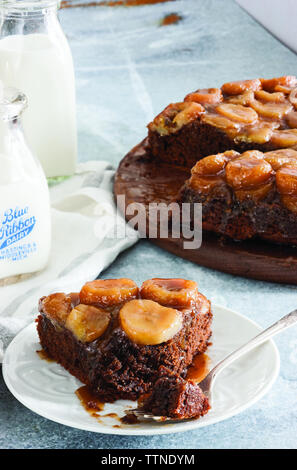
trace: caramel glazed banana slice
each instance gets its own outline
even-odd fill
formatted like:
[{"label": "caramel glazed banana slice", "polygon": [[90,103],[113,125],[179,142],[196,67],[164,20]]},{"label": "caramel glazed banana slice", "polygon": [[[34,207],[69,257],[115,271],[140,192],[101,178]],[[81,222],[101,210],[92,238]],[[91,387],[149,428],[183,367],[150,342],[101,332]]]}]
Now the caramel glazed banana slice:
[{"label": "caramel glazed banana slice", "polygon": [[137,344],[144,345],[157,345],[168,341],[171,339],[182,329],[183,319],[182,313],[175,309],[162,306],[158,303],[151,300],[141,299],[135,299],[125,304],[120,311],[120,323],[123,329],[131,341]]},{"label": "caramel glazed banana slice", "polygon": [[85,284],[81,290],[80,295],[80,302],[83,304],[89,304],[99,306],[103,308],[106,307],[111,307],[133,299],[138,296],[138,288],[135,282],[130,279],[124,278],[120,279],[114,279],[96,280]]},{"label": "caramel glazed banana slice", "polygon": [[167,279],[153,278],[155,279],[148,280],[143,283],[140,290],[140,294],[142,298],[152,300],[166,306],[174,307],[178,309],[185,309],[195,305],[197,302],[199,295],[197,283],[193,281],[182,279]]}]

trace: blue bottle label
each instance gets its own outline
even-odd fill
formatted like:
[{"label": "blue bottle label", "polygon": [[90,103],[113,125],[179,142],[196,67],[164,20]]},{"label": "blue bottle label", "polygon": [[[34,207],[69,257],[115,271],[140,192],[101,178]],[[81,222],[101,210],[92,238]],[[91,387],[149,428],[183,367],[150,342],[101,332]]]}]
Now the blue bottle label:
[{"label": "blue bottle label", "polygon": [[[35,216],[30,215],[30,211],[29,206],[22,207],[8,208],[4,213],[0,220],[0,260],[5,260],[18,261],[27,258],[30,253],[36,251],[36,243],[28,243],[26,238],[33,230],[36,224],[36,220]],[[21,241],[21,244],[17,243]]]}]

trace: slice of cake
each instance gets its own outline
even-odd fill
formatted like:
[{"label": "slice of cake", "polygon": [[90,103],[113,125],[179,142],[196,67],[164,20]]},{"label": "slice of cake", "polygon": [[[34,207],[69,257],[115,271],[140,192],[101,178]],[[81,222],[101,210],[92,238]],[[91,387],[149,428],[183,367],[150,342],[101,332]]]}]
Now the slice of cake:
[{"label": "slice of cake", "polygon": [[295,76],[285,76],[280,78],[266,79],[255,79],[226,83],[220,88],[200,89],[187,95],[183,102],[170,104],[148,126],[148,148],[152,157],[165,162],[190,168],[200,159],[208,155],[224,152],[232,149],[240,152],[255,149],[263,152],[297,145],[297,81]]},{"label": "slice of cake", "polygon": [[140,289],[131,279],[117,279],[113,280],[97,280],[85,284],[79,294],[56,293],[42,298],[39,306],[40,314],[37,320],[37,327],[42,347],[46,353],[58,362],[105,401],[112,401],[118,399],[138,399],[140,395],[149,391],[160,375],[160,368],[164,366],[174,374],[184,376],[195,354],[202,353],[207,349],[210,336],[212,315],[209,301],[199,292],[195,282],[182,279],[152,279],[144,282]]},{"label": "slice of cake", "polygon": [[208,399],[203,393],[198,384],[193,381],[184,379],[178,376],[172,374],[170,375],[165,375],[160,377],[153,386],[151,392],[139,400],[139,409],[145,412],[150,413],[156,416],[167,417],[174,419],[181,419],[198,418],[204,415],[209,411],[210,407]]},{"label": "slice of cake", "polygon": [[259,151],[247,151],[241,154],[235,151],[229,151],[219,154],[206,157],[197,162],[192,169],[191,177],[180,191],[179,202],[202,203],[202,213],[203,229],[211,231],[228,236],[236,240],[242,240],[257,237],[279,243],[290,244],[297,244],[297,151],[293,149],[280,149],[280,150],[263,153]]}]

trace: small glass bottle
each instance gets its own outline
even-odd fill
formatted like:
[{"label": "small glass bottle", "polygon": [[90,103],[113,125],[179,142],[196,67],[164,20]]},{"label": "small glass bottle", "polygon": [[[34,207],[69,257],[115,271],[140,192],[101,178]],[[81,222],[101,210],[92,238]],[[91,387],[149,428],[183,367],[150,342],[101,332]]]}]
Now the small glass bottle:
[{"label": "small glass bottle", "polygon": [[1,285],[11,279],[18,280],[13,276],[39,271],[45,267],[49,258],[51,243],[51,223],[49,194],[47,182],[39,161],[34,157],[26,143],[22,129],[20,116],[27,104],[26,96],[14,88],[4,88],[0,87],[0,184],[0,281]]},{"label": "small glass bottle", "polygon": [[77,159],[77,141],[74,70],[71,52],[57,16],[58,0],[31,0],[27,1],[5,0],[0,3],[0,79],[6,87],[12,86],[24,92],[28,98],[30,105],[23,121],[24,129],[27,141],[34,154],[39,158],[47,177],[66,176],[74,173]]}]

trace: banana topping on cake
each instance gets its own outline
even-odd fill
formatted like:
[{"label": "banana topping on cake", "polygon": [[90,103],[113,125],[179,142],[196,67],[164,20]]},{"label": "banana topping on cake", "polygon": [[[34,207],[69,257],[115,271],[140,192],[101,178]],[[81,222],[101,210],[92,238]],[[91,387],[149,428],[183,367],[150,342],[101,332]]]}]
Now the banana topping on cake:
[{"label": "banana topping on cake", "polygon": [[141,297],[145,299],[149,299],[159,303],[165,306],[169,306],[177,308],[186,308],[191,306],[196,301],[198,292],[198,287],[196,282],[183,279],[162,279],[156,278],[154,279],[148,280],[143,283],[140,290]]},{"label": "banana topping on cake", "polygon": [[264,117],[267,118],[280,119],[284,117],[287,113],[293,109],[291,104],[289,103],[279,103],[269,102],[263,103],[257,100],[253,100],[250,104],[250,105],[259,115]]},{"label": "banana topping on cake", "polygon": [[215,88],[209,88],[207,89],[199,89],[189,94],[185,97],[184,101],[190,101],[199,103],[203,105],[210,104],[216,104],[222,101],[223,99],[223,95],[221,89]]},{"label": "banana topping on cake", "polygon": [[275,144],[278,147],[284,148],[286,147],[290,147],[296,145],[297,145],[297,129],[291,129],[287,130],[276,130],[272,133],[271,142]]},{"label": "banana topping on cake", "polygon": [[275,171],[277,170],[284,165],[290,163],[297,163],[297,151],[293,149],[289,148],[287,149],[281,149],[269,152],[266,152],[264,155],[265,160],[270,164]]},{"label": "banana topping on cake", "polygon": [[262,122],[257,125],[251,126],[247,126],[243,128],[241,133],[236,135],[234,139],[235,143],[240,143],[240,142],[249,144],[253,143],[258,144],[263,144],[270,141],[273,131],[273,129],[269,123]]},{"label": "banana topping on cake", "polygon": [[296,109],[297,107],[297,87],[295,87],[290,93],[289,97],[289,101],[293,104]]},{"label": "banana topping on cake", "polygon": [[243,93],[238,95],[225,96],[225,102],[228,103],[239,104],[243,106],[249,106],[250,104],[254,99],[255,95],[253,91],[249,90],[248,90]]},{"label": "banana topping on cake", "polygon": [[223,93],[227,95],[238,95],[243,93],[247,91],[256,91],[261,89],[261,83],[260,79],[251,79],[253,80],[248,80],[236,81],[230,82],[223,84],[222,89],[221,87]]},{"label": "banana topping on cake", "polygon": [[258,116],[256,112],[252,109],[238,104],[227,103],[223,103],[216,107],[216,111],[220,114],[230,119],[240,123],[249,124],[254,123],[258,120]]},{"label": "banana topping on cake", "polygon": [[166,135],[177,132],[179,129],[197,119],[201,114],[205,112],[204,108],[201,104],[193,102],[182,102],[178,103],[173,103],[166,107],[164,111],[157,116],[148,126],[151,131],[155,131],[162,135]]},{"label": "banana topping on cake", "polygon": [[40,299],[39,306],[54,323],[61,324],[65,324],[68,316],[72,309],[72,301],[71,296],[63,293],[56,293]]},{"label": "banana topping on cake", "polygon": [[191,171],[192,175],[189,181],[189,185],[194,189],[200,190],[202,192],[207,194],[210,191],[215,187],[219,185],[224,184],[224,170],[228,161],[241,154],[235,151],[227,151],[227,152],[215,155],[211,155],[197,162],[197,164],[193,167]]},{"label": "banana topping on cake", "polygon": [[297,128],[297,111],[290,111],[286,116],[286,121],[290,128]]},{"label": "banana topping on cake", "polygon": [[276,182],[278,190],[281,195],[282,202],[285,207],[292,212],[297,213],[297,159],[289,163],[287,163],[280,167],[276,174]]},{"label": "banana topping on cake", "polygon": [[201,120],[202,122],[227,131],[230,130],[234,131],[235,130],[240,130],[241,127],[239,122],[237,122],[219,114],[210,113],[202,116]]},{"label": "banana topping on cake", "polygon": [[165,307],[154,301],[145,299],[139,299],[137,300],[133,300],[125,304],[120,311],[120,322],[123,329],[130,339],[137,344],[148,345],[155,345],[167,342],[175,336],[181,329],[183,321],[181,312],[172,308]]},{"label": "banana topping on cake", "polygon": [[263,89],[269,92],[279,91],[283,91],[284,87],[286,89],[294,87],[296,87],[297,83],[297,80],[295,76],[287,75],[289,76],[284,76],[276,78],[268,79],[260,79]]},{"label": "banana topping on cake", "polygon": [[79,304],[71,311],[67,318],[65,326],[74,334],[79,341],[86,342],[91,342],[98,338],[102,336],[106,330],[110,322],[111,318],[111,313],[101,308],[90,305]]},{"label": "banana topping on cake", "polygon": [[296,162],[288,163],[284,165],[277,171],[276,176],[276,181],[278,190],[281,194],[297,196],[297,159]]},{"label": "banana topping on cake", "polygon": [[247,151],[231,161],[226,165],[225,175],[227,183],[235,190],[242,189],[247,189],[264,184],[271,179],[274,172],[270,164],[263,159],[263,154],[258,151]]},{"label": "banana topping on cake", "polygon": [[227,163],[232,159],[240,155],[238,152],[230,150],[232,151],[227,151],[223,153],[215,155],[211,155],[201,160],[193,167],[191,171],[192,175],[205,176],[214,176],[220,174],[224,170]]},{"label": "banana topping on cake", "polygon": [[280,103],[285,101],[285,97],[284,93],[280,92],[276,92],[270,93],[264,90],[260,90],[255,92],[254,95],[256,98],[257,99],[263,102],[270,103]]},{"label": "banana topping on cake", "polygon": [[138,287],[133,280],[124,278],[122,279],[114,279],[96,280],[85,284],[81,290],[80,295],[80,301],[84,304],[91,304],[103,307],[117,305],[137,297],[138,293]]}]

